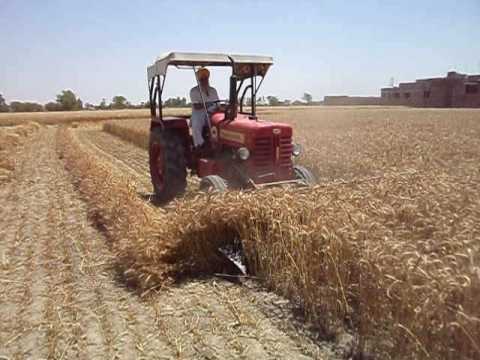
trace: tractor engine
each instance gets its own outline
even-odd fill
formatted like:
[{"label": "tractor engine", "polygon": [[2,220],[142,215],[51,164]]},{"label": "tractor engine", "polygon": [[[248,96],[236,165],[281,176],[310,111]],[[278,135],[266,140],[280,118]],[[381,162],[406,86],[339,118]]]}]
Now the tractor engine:
[{"label": "tractor engine", "polygon": [[211,119],[211,136],[210,141],[218,156],[208,160],[199,159],[198,172],[201,177],[213,174],[217,174],[236,183],[231,185],[244,186],[250,184],[261,184],[287,181],[295,178],[292,157],[295,148],[292,142],[292,127],[286,124],[251,119],[248,115],[240,114],[232,121],[225,120],[225,114],[216,112]]}]

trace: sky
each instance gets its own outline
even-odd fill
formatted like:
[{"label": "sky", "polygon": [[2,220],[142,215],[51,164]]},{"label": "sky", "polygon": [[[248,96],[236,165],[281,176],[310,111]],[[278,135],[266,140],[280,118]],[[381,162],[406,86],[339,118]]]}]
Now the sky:
[{"label": "sky", "polygon": [[[122,1],[0,0],[0,93],[9,101],[16,100],[46,102],[53,100],[62,89],[71,89],[85,102],[97,104],[105,97],[108,102],[114,95],[124,95],[132,104],[147,100],[146,68],[161,54],[170,51],[224,52],[269,55],[273,56],[274,63],[263,84],[259,96],[275,95],[281,99],[299,99],[305,91],[320,101],[325,95],[379,95],[379,89],[389,85],[391,77],[396,83],[425,77],[444,76],[448,70],[480,74],[480,0],[387,0],[247,1],[188,1]],[[167,74],[165,97],[187,95],[194,82],[192,72],[173,68]],[[221,97],[226,99],[228,92],[228,72],[212,68],[211,82],[219,91]]]}]

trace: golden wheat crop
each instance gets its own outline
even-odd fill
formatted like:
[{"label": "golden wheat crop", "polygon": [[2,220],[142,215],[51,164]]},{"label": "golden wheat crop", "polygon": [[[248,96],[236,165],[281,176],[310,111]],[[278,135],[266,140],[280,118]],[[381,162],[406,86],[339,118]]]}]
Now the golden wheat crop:
[{"label": "golden wheat crop", "polygon": [[[107,110],[85,111],[47,112],[19,113],[0,113],[0,126],[11,126],[25,124],[32,121],[42,124],[49,125],[66,124],[86,122],[99,122],[114,119],[118,120],[123,119],[135,119],[148,118],[150,115],[150,109],[126,109],[122,110]],[[187,113],[191,110],[182,108],[168,108],[164,110],[165,115],[174,115]]]},{"label": "golden wheat crop", "polygon": [[124,124],[117,121],[108,121],[103,124],[102,130],[119,137],[124,140],[128,141],[144,149],[148,149],[149,143],[149,121],[139,121],[135,119],[124,120]]},{"label": "golden wheat crop", "polygon": [[[294,140],[302,144],[305,150],[299,161],[310,168],[320,178],[326,180],[351,180],[359,177],[384,175],[387,171],[401,172],[413,169],[417,171],[440,168],[450,173],[473,167],[480,156],[480,128],[478,124],[480,113],[476,110],[465,110],[390,108],[375,107],[357,108],[348,107],[330,108],[319,107],[314,109],[302,108],[287,111],[270,109],[263,111],[262,118],[290,123],[294,129]],[[150,121],[146,119],[130,119],[119,121],[108,121],[104,123],[103,130],[146,149],[148,148],[148,142]]]},{"label": "golden wheat crop", "polygon": [[[307,317],[317,324],[325,335],[334,335],[341,327],[348,327],[357,334],[357,351],[374,353],[378,358],[478,358],[480,354],[480,221],[480,171],[480,127],[478,111],[330,108],[265,114],[266,117],[293,123],[297,139],[305,143],[306,153],[300,161],[314,170],[322,184],[312,189],[274,189],[252,193],[233,192],[223,195],[203,196],[177,203],[174,212],[165,213],[141,202],[121,174],[114,174],[114,169],[105,166],[68,131],[61,136],[62,150],[72,171],[80,181],[79,185],[111,233],[123,274],[145,289],[159,286],[182,275],[217,271],[221,261],[216,258],[215,248],[227,242],[241,239],[252,272],[272,288],[301,305]],[[104,129],[145,148],[148,137],[148,121],[133,120],[106,124]]]},{"label": "golden wheat crop", "polygon": [[[122,110],[101,110],[89,111],[85,110],[81,111],[49,112],[15,113],[0,113],[0,126],[11,126],[20,125],[32,121],[47,125],[68,124],[86,122],[99,122],[107,120],[140,119],[150,117],[150,109],[124,109]],[[165,116],[170,116],[190,113],[190,108],[164,108],[163,112]],[[262,107],[260,110],[261,113],[268,113],[274,110],[276,111],[282,110],[286,111],[290,108],[274,107],[276,108]],[[297,110],[302,107],[296,107]]]}]

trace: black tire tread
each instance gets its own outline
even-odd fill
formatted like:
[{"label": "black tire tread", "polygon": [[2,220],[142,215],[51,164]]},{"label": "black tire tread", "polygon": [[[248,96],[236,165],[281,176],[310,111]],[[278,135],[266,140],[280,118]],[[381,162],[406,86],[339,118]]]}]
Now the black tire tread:
[{"label": "black tire tread", "polygon": [[181,136],[172,131],[162,131],[159,129],[154,129],[150,135],[150,148],[154,142],[162,144],[162,147],[165,153],[165,163],[166,165],[164,177],[165,181],[165,185],[163,190],[158,189],[157,185],[155,184],[153,174],[152,176],[153,169],[150,168],[153,187],[157,198],[161,202],[166,202],[171,200],[175,197],[185,192],[187,184],[187,176],[185,152]]}]

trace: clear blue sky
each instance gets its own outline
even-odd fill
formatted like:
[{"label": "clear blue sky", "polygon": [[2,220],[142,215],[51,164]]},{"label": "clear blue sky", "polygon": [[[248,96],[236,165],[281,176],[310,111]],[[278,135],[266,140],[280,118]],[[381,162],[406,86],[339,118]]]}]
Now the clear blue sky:
[{"label": "clear blue sky", "polygon": [[[275,63],[265,81],[261,95],[276,95],[282,98],[299,99],[304,91],[309,91],[317,100],[328,94],[377,95],[380,87],[388,85],[391,76],[396,82],[443,75],[450,69],[480,73],[480,0],[417,0],[285,1],[121,1],[0,0],[0,91],[8,101],[14,100],[49,101],[62,89],[73,89],[84,101],[98,103],[104,96],[108,100],[119,93],[134,103],[146,100],[146,68],[159,54],[171,50],[196,51],[219,51],[273,55]],[[167,78],[167,96],[186,96],[193,83],[192,73],[174,69]],[[227,78],[222,79],[221,73],[214,73],[211,81],[226,96]]]}]

